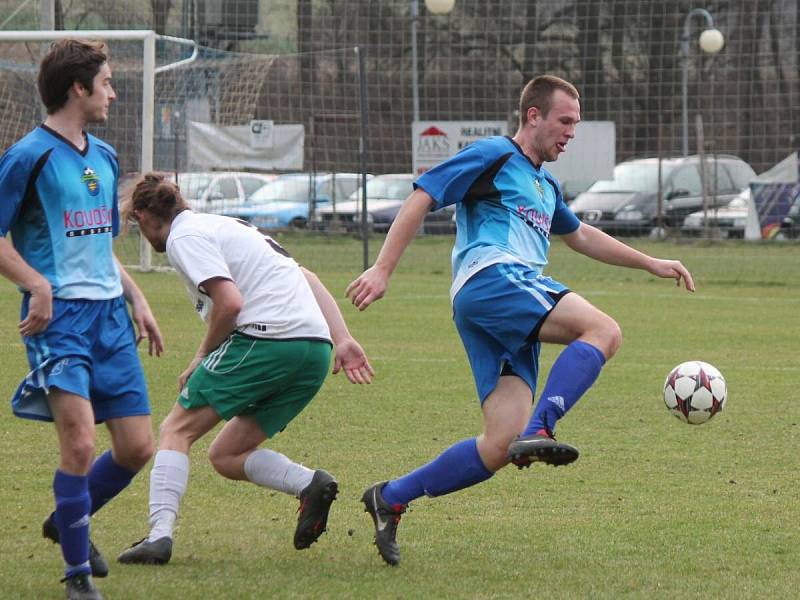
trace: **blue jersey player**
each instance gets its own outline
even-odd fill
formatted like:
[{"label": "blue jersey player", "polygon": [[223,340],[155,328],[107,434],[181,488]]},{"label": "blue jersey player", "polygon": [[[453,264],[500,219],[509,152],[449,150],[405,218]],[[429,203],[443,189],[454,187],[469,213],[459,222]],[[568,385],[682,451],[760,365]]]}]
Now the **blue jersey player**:
[{"label": "blue jersey player", "polygon": [[[125,488],[154,452],[148,396],[136,345],[147,336],[150,353],[160,354],[164,343],[146,299],[113,255],[112,240],[119,227],[117,200],[118,160],[112,147],[84,131],[88,124],[105,122],[115,96],[104,44],[68,39],[54,43],[40,65],[37,88],[48,113],[45,122],[8,149],[0,160],[0,274],[18,285],[23,295],[19,327],[31,369],[12,398],[12,411],[19,417],[55,422],[61,458],[53,480],[55,511],[44,521],[43,536],[60,543],[64,561],[67,598],[101,598],[90,575],[105,576],[109,566],[89,540],[89,517]],[[105,422],[110,432],[112,449],[95,459],[95,423]],[[127,310],[126,299],[139,332],[138,338]]]},{"label": "blue jersey player", "polygon": [[[346,293],[360,311],[383,296],[399,259],[430,210],[456,205],[457,236],[452,255],[453,281],[451,292],[454,320],[469,358],[485,423],[482,435],[456,443],[428,464],[392,481],[378,483],[367,489],[362,499],[375,524],[375,541],[382,558],[391,565],[399,564],[400,554],[396,538],[397,523],[409,502],[422,496],[440,496],[480,483],[511,462],[521,467],[537,462],[559,466],[578,459],[578,449],[554,439],[555,425],[596,380],[604,363],[613,356],[622,341],[618,323],[557,281],[543,275],[552,234],[560,235],[569,248],[605,263],[643,269],[660,277],[673,278],[693,292],[692,276],[679,261],[655,259],[637,251],[577,219],[564,202],[557,182],[543,166],[544,162],[555,161],[573,137],[580,118],[579,94],[573,85],[559,78],[545,75],[531,80],[523,89],[519,104],[520,124],[513,138],[495,137],[478,141],[420,177],[392,226],[375,264],[349,285]],[[530,412],[536,385],[540,342],[566,345],[554,364],[532,416]]]}]

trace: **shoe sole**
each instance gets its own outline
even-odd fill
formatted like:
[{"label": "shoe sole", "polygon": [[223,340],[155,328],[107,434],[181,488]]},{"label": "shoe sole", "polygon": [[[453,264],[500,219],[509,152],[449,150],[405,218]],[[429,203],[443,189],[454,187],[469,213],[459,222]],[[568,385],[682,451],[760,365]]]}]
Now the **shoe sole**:
[{"label": "shoe sole", "polygon": [[520,469],[528,468],[533,464],[539,462],[555,467],[568,465],[575,461],[579,458],[579,451],[575,448],[566,444],[554,443],[553,444],[534,446],[526,448],[519,448],[515,450],[509,449],[509,455],[510,461]]},{"label": "shoe sole", "polygon": [[169,558],[154,557],[138,558],[133,559],[129,558],[124,558],[121,556],[116,560],[121,564],[127,564],[150,565],[164,565],[168,563],[171,557]]},{"label": "shoe sole", "polygon": [[330,509],[338,494],[338,483],[334,480],[325,485],[319,501],[323,504],[322,511],[322,518],[308,524],[299,523],[297,527],[294,539],[294,545],[297,550],[307,549],[321,537],[322,533],[326,532]]}]

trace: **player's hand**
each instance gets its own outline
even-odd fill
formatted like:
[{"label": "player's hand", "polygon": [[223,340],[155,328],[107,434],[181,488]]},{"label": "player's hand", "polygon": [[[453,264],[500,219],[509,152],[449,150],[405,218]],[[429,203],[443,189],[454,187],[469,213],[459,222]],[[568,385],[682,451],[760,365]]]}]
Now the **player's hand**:
[{"label": "player's hand", "polygon": [[343,369],[350,383],[367,384],[371,383],[374,370],[370,364],[363,349],[357,341],[353,338],[349,338],[336,345],[333,371],[334,375]]},{"label": "player's hand", "polygon": [[349,284],[345,292],[347,297],[350,298],[353,304],[358,310],[363,311],[373,302],[383,297],[388,285],[388,274],[376,264],[362,273],[359,277]]},{"label": "player's hand", "polygon": [[191,362],[187,368],[179,375],[178,380],[178,389],[179,393],[185,387],[188,380],[197,367],[205,358],[205,356],[196,355]]},{"label": "player's hand", "polygon": [[164,350],[164,342],[157,323],[148,305],[134,305],[132,312],[132,317],[136,325],[138,333],[136,341],[137,346],[144,339],[148,339],[148,352],[151,356],[155,353],[156,356],[160,356]]},{"label": "player's hand", "polygon": [[655,259],[648,270],[653,274],[665,278],[672,278],[676,280],[676,285],[680,287],[682,279],[687,290],[691,292],[695,292],[695,286],[691,274],[681,262],[676,260]]},{"label": "player's hand", "polygon": [[27,337],[36,335],[46,329],[52,318],[52,289],[50,284],[47,280],[43,280],[41,284],[34,289],[30,289],[30,296],[28,306],[28,312],[24,320],[19,323],[18,327],[20,334]]}]

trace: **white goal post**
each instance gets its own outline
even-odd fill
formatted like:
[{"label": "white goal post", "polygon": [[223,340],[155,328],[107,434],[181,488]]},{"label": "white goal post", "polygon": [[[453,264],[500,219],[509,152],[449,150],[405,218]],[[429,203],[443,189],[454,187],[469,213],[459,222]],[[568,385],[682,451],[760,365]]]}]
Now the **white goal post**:
[{"label": "white goal post", "polygon": [[[68,38],[104,40],[108,42],[115,41],[138,42],[142,43],[142,78],[140,171],[144,173],[153,169],[154,141],[155,89],[155,75],[193,62],[197,56],[198,46],[193,40],[157,34],[151,30],[58,30],[42,31],[26,30],[24,31],[0,31],[0,43],[19,42],[45,43]],[[156,39],[193,47],[191,55],[187,58],[156,67]],[[139,268],[146,271],[152,269],[151,248],[144,238],[140,238]]]}]

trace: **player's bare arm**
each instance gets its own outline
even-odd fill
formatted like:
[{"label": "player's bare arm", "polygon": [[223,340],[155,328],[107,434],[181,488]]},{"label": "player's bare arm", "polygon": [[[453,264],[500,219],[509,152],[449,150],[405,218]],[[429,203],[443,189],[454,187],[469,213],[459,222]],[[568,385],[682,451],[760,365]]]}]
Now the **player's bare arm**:
[{"label": "player's bare arm", "polygon": [[148,340],[148,354],[160,356],[164,349],[163,338],[155,318],[144,295],[116,257],[115,258],[119,269],[123,293],[127,301],[131,306],[132,318],[137,328],[137,345],[144,339]]},{"label": "player's bare arm", "polygon": [[695,288],[691,274],[680,261],[655,258],[638,251],[590,225],[582,223],[576,231],[563,236],[564,241],[570,248],[591,258],[608,264],[645,270],[658,277],[675,279],[678,286],[683,282],[687,290],[693,292]]},{"label": "player's bare arm", "polygon": [[200,286],[212,300],[212,306],[208,321],[208,327],[206,333],[189,365],[180,375],[178,379],[178,388],[182,389],[193,372],[207,355],[225,341],[236,328],[237,319],[243,304],[243,299],[239,290],[231,280],[222,278],[213,278],[202,282]]},{"label": "player's bare arm", "polygon": [[388,281],[395,269],[402,255],[415,236],[426,216],[433,206],[433,199],[428,193],[421,189],[417,189],[407,198],[395,219],[374,265],[365,271],[346,288],[346,296],[350,298],[354,306],[360,310],[366,309],[371,303],[383,297],[388,286]]},{"label": "player's bare arm", "polygon": [[316,275],[304,267],[299,267],[309,284],[328,325],[334,345],[335,354],[333,371],[334,375],[343,369],[350,383],[366,384],[370,383],[374,372],[363,349],[350,333],[343,316],[334,298]]},{"label": "player's bare arm", "polygon": [[18,324],[19,333],[24,336],[32,336],[44,331],[52,318],[52,288],[47,279],[29,265],[19,254],[7,238],[0,238],[0,274],[27,291],[31,293],[28,312],[25,319]]}]

